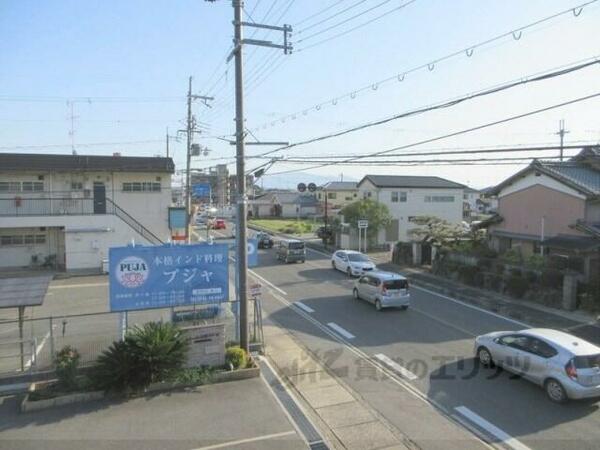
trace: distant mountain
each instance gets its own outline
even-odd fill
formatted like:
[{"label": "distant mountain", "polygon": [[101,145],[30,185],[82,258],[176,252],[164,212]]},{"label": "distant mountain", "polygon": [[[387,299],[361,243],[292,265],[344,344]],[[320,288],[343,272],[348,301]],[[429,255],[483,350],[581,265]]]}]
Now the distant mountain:
[{"label": "distant mountain", "polygon": [[[331,181],[340,181],[340,177],[330,177],[308,173],[302,172],[275,175],[269,176],[267,171],[267,174],[264,178],[264,180],[259,180],[257,184],[260,186],[263,185],[265,189],[295,189],[300,182],[307,184],[312,182],[320,186]],[[344,181],[357,181],[355,178],[344,176]]]}]

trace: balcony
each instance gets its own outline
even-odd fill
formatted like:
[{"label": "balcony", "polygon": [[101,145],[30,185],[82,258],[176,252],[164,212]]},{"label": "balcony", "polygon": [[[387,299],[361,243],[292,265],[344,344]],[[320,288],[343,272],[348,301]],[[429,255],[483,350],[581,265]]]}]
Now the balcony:
[{"label": "balcony", "polygon": [[16,196],[11,198],[0,198],[0,216],[6,217],[39,216],[82,215],[101,214],[112,213],[107,211],[107,206],[105,201],[103,209],[101,204],[94,204],[94,199],[88,198],[55,197],[49,198],[27,198]]}]

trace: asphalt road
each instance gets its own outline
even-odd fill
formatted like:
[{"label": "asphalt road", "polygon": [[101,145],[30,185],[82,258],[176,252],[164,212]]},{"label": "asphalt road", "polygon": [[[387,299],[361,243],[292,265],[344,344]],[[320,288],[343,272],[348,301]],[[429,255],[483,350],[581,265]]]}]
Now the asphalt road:
[{"label": "asphalt road", "polygon": [[[478,367],[473,360],[473,339],[476,335],[499,330],[519,330],[527,325],[415,287],[411,289],[412,306],[406,311],[390,310],[379,312],[368,302],[354,300],[351,295],[353,281],[344,274],[332,269],[327,255],[309,250],[307,263],[287,265],[277,262],[273,250],[260,251],[260,265],[253,270],[269,288],[263,303],[268,319],[284,326],[314,352],[350,386],[391,422],[431,443],[437,437],[426,430],[427,425],[407,414],[406,391],[433,403],[450,416],[497,442],[514,449],[600,449],[600,413],[595,402],[586,401],[557,405],[550,402],[541,388],[507,373]],[[387,368],[392,359],[394,377],[383,376],[368,361],[379,363],[383,359]]]}]

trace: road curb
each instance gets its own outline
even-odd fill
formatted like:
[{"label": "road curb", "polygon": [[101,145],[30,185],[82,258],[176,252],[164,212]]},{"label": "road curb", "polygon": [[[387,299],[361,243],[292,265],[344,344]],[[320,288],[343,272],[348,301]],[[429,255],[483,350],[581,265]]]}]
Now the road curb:
[{"label": "road curb", "polygon": [[[322,364],[313,352],[297,340],[297,338],[278,325],[274,324],[278,331],[277,341],[269,344],[266,356],[287,388],[291,390],[295,397],[301,400],[302,405],[316,425],[321,430],[332,447],[341,449],[354,448],[368,449],[362,443],[358,446],[353,437],[348,435],[348,431],[356,427],[367,427],[378,430],[382,434],[381,439],[386,439],[380,444],[374,444],[372,448],[418,449],[417,445],[376,411],[367,404],[363,398],[328,368]],[[335,423],[334,419],[323,412],[329,408],[338,406],[352,409],[354,416],[362,412],[366,418],[360,423],[349,425]],[[303,367],[308,368],[306,372],[296,372],[284,363],[289,362],[290,344],[300,351]],[[338,400],[333,400],[331,404],[324,403],[322,393],[333,394]],[[306,384],[311,384],[307,389]],[[282,350],[286,347],[287,351]]]}]

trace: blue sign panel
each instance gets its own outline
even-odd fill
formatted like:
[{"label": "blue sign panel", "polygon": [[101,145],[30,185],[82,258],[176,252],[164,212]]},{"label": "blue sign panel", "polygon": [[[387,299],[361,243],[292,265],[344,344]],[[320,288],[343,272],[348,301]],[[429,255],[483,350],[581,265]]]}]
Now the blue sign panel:
[{"label": "blue sign panel", "polygon": [[211,189],[211,187],[209,183],[200,183],[192,186],[192,195],[195,197],[202,198],[206,198],[210,197]]},{"label": "blue sign panel", "polygon": [[249,267],[254,267],[258,266],[258,242],[256,238],[247,239],[247,258]]},{"label": "blue sign panel", "polygon": [[169,207],[168,213],[169,213],[168,219],[169,223],[169,230],[182,229],[186,229],[186,208],[182,207]]},{"label": "blue sign panel", "polygon": [[228,246],[224,244],[197,244],[197,245],[137,247],[126,247],[110,248],[109,253],[110,311],[121,311],[168,307],[195,304],[213,304],[229,300],[229,283]]}]

